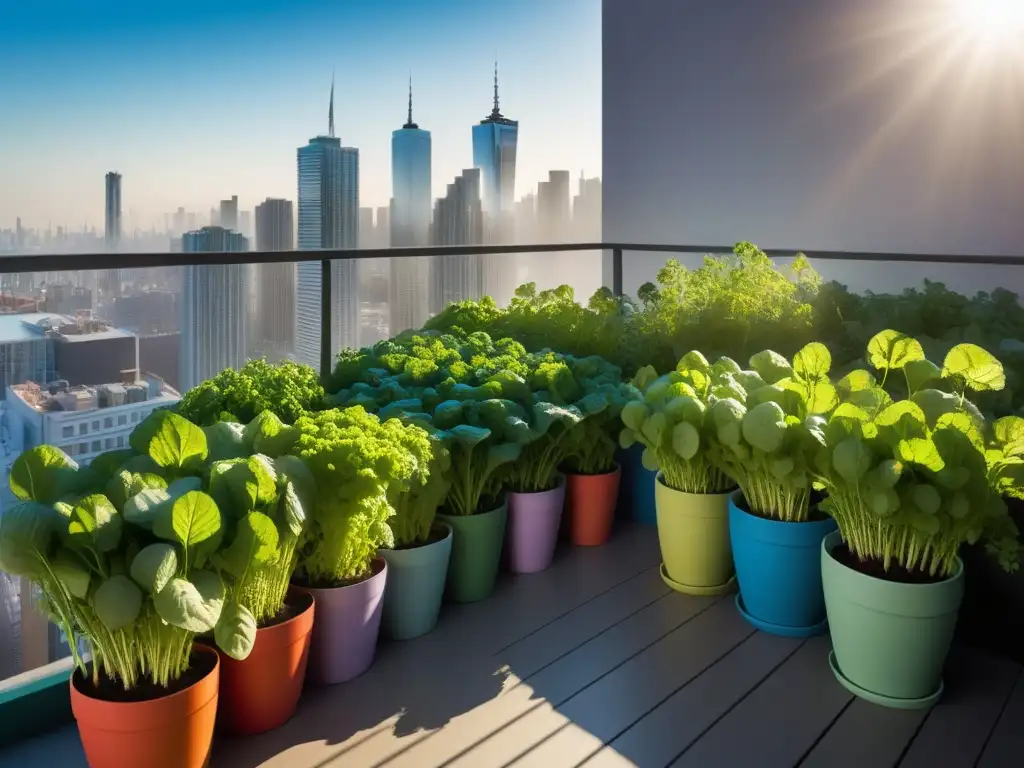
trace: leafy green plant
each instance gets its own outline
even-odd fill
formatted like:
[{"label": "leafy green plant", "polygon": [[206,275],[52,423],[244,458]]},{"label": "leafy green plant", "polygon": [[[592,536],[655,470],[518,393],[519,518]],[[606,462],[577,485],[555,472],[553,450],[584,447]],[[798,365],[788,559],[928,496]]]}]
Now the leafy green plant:
[{"label": "leafy green plant", "polygon": [[257,486],[233,480],[209,465],[205,432],[175,413],[159,409],[137,427],[129,438],[132,448],[99,455],[90,467],[82,469],[59,449],[43,445],[21,454],[12,467],[9,486],[21,503],[5,512],[0,522],[0,563],[7,572],[28,578],[40,586],[44,610],[68,635],[75,661],[85,675],[86,667],[78,651],[78,639],[84,639],[92,655],[94,684],[107,677],[130,689],[146,679],[165,687],[187,670],[194,636],[212,631],[224,652],[241,659],[250,652],[256,621],[241,608],[247,577],[269,564],[269,551],[246,546],[245,526],[237,523],[249,519],[248,507],[258,504],[266,513],[279,498],[278,487],[290,488],[291,471],[276,473],[276,480],[249,501],[238,500]]},{"label": "leafy green plant", "polygon": [[794,356],[792,364],[784,357],[770,350],[754,354],[750,360],[751,369],[745,371],[729,358],[722,358],[711,371],[713,383],[707,422],[708,453],[712,462],[737,482],[750,512],[763,517],[789,522],[807,521],[811,513],[812,469],[818,446],[810,430],[838,404],[838,395],[829,378],[832,357],[824,345],[815,342],[807,345]]},{"label": "leafy green plant", "polygon": [[[960,545],[983,540],[1007,571],[1019,567],[1020,550],[1016,530],[1001,495],[1018,495],[1022,491],[1016,468],[1018,424],[1013,421],[988,422],[966,397],[968,393],[1002,388],[1004,375],[999,361],[981,347],[962,343],[949,351],[941,368],[926,361],[920,343],[895,331],[884,330],[868,343],[868,356],[887,384],[901,373],[908,396],[892,398],[869,371],[855,369],[837,385],[841,401],[827,420],[821,419],[811,431],[820,446],[814,467],[815,475],[829,495],[821,506],[835,518],[847,548],[862,562],[877,562],[888,572],[894,565],[938,579],[954,572]],[[933,384],[945,384],[951,391],[936,389]]]},{"label": "leafy green plant", "polygon": [[724,493],[734,484],[719,468],[712,464],[705,449],[703,434],[713,384],[710,365],[700,352],[692,351],[683,357],[676,370],[659,377],[652,366],[641,369],[633,381],[633,397],[622,407],[621,418],[625,426],[620,435],[620,445],[626,449],[638,442],[644,446],[642,461],[648,470],[660,470],[666,484],[675,490],[697,494]]},{"label": "leafy green plant", "polygon": [[400,494],[408,492],[412,483],[422,476],[419,462],[433,454],[426,430],[393,418],[383,422],[360,405],[308,414],[299,418],[295,425],[299,434],[291,453],[302,458],[311,471],[317,488],[317,497],[310,516],[308,542],[300,554],[300,569],[312,586],[333,587],[357,582],[371,575],[373,560],[379,548],[395,547],[395,537],[389,522],[395,513],[393,501]]},{"label": "leafy green plant", "polygon": [[248,361],[240,370],[225,369],[213,378],[203,382],[186,393],[178,405],[178,412],[193,423],[206,427],[223,420],[246,424],[263,412],[270,411],[287,423],[292,424],[305,412],[323,407],[324,390],[315,371],[310,367],[290,361],[272,365],[261,359]]}]

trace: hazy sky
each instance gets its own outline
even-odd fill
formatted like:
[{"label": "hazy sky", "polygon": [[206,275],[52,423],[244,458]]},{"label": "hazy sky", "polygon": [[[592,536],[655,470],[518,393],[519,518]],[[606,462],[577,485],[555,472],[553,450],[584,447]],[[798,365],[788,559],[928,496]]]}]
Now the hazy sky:
[{"label": "hazy sky", "polygon": [[407,78],[412,71],[415,121],[433,134],[433,184],[435,196],[471,161],[471,126],[491,111],[493,58],[499,57],[501,111],[521,122],[516,197],[533,190],[550,168],[601,174],[601,9],[599,0],[225,0],[132,1],[58,0],[19,3],[0,0],[0,226],[13,227],[16,215],[28,226],[88,223],[102,228],[104,172],[122,172],[125,225],[146,226],[179,206],[204,213],[220,199],[236,193],[247,210],[268,196],[296,199],[296,148],[327,129],[327,107],[332,68],[336,71],[335,122],[343,144],[361,149],[360,205],[386,205],[390,197],[390,135],[405,122]]}]

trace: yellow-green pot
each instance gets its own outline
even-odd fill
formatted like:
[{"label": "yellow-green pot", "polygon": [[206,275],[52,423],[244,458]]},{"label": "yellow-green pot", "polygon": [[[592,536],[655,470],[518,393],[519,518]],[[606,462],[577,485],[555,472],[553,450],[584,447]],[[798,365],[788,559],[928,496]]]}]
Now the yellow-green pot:
[{"label": "yellow-green pot", "polygon": [[713,595],[725,593],[733,586],[735,579],[729,532],[728,492],[720,494],[692,494],[670,489],[659,472],[655,482],[655,501],[659,540],[662,556],[661,574],[664,581],[676,591],[697,595]]}]

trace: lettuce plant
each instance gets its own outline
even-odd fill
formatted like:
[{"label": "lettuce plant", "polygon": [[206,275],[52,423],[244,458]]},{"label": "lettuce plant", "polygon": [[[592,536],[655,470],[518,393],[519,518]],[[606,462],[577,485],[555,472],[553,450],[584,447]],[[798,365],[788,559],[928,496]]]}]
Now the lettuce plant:
[{"label": "lettuce plant", "polygon": [[810,430],[837,405],[838,395],[829,378],[832,357],[822,343],[809,343],[795,355],[792,363],[773,351],[761,351],[750,358],[750,370],[743,370],[730,358],[721,358],[710,372],[713,382],[708,415],[707,444],[711,461],[737,482],[742,492],[749,511],[763,517],[789,522],[807,521],[811,513],[812,469],[818,446]]},{"label": "lettuce plant", "polygon": [[310,584],[319,587],[333,587],[357,582],[371,575],[372,562],[379,548],[395,547],[395,537],[389,522],[395,512],[393,502],[401,493],[407,493],[415,480],[422,477],[422,462],[433,454],[427,433],[419,427],[393,418],[383,422],[360,406],[311,413],[299,418],[295,425],[299,435],[291,450],[293,455],[301,457],[310,469],[317,488],[317,497],[310,516],[308,542],[300,554],[300,565]]},{"label": "lettuce plant", "polygon": [[939,579],[953,574],[960,545],[983,540],[1005,569],[1014,571],[1019,565],[1020,552],[1016,530],[1001,496],[1020,496],[1023,487],[1018,472],[1022,431],[1014,419],[989,423],[967,398],[967,393],[1001,389],[1004,380],[1001,364],[984,349],[968,343],[951,348],[940,368],[926,360],[919,342],[887,329],[870,340],[867,355],[881,375],[883,383],[900,374],[909,396],[892,398],[877,382],[875,375],[865,370],[853,371],[838,384],[842,403],[811,430],[820,446],[815,464],[815,476],[829,494],[821,507],[835,518],[848,549],[862,561],[878,561],[887,572],[894,565]]},{"label": "lettuce plant", "polygon": [[704,438],[708,408],[712,391],[711,367],[701,353],[693,351],[683,357],[676,370],[659,377],[652,366],[641,369],[633,381],[632,398],[622,407],[621,418],[625,426],[620,435],[620,445],[626,449],[638,442],[644,446],[642,464],[649,470],[660,470],[665,483],[671,488],[687,493],[702,494],[724,493],[735,485],[708,457]]},{"label": "lettuce plant", "polygon": [[[187,669],[194,637],[212,631],[223,650],[234,658],[244,659],[251,649],[256,624],[241,606],[237,585],[247,583],[244,573],[255,572],[269,563],[269,550],[245,545],[246,535],[237,521],[247,516],[236,495],[251,488],[249,484],[222,486],[211,480],[205,432],[178,415],[161,409],[139,425],[129,438],[132,448],[102,454],[85,470],[58,449],[44,444],[20,455],[12,467],[9,486],[21,503],[6,511],[0,522],[0,565],[10,573],[26,577],[41,587],[43,609],[68,635],[75,663],[86,673],[77,642],[84,639],[92,655],[94,684],[104,677],[114,679],[129,690],[146,679],[166,687]],[[267,491],[265,510],[277,486]]]}]

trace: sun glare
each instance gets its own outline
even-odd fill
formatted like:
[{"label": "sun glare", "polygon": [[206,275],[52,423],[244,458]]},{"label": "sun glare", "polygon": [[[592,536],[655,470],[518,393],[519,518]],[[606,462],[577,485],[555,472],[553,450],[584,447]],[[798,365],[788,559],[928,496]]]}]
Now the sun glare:
[{"label": "sun glare", "polygon": [[957,17],[957,23],[962,25],[963,30],[982,42],[994,44],[999,43],[1017,44],[1024,47],[1024,0],[950,0]]}]

